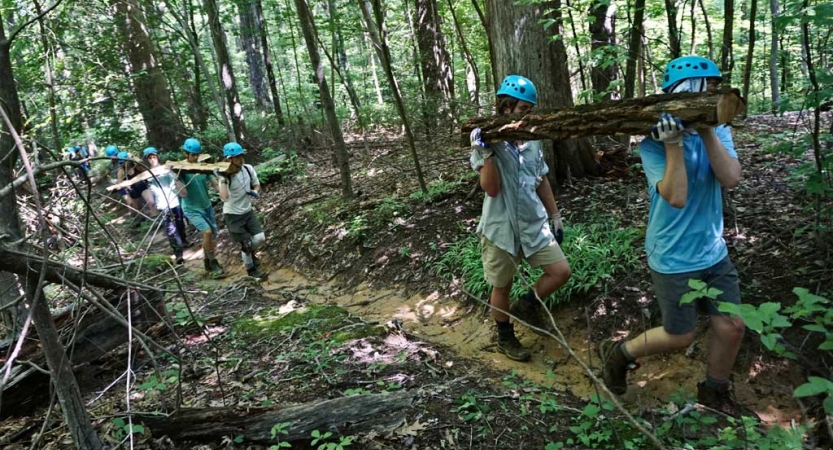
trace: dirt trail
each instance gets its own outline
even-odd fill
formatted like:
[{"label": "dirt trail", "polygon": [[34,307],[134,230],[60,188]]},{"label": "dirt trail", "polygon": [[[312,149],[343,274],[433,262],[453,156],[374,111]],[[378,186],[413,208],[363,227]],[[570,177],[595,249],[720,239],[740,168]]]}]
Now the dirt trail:
[{"label": "dirt trail", "polygon": [[[267,298],[280,290],[290,290],[301,293],[312,302],[337,304],[366,320],[380,322],[399,321],[404,330],[431,343],[451,349],[459,356],[477,361],[495,369],[508,373],[514,370],[523,377],[539,383],[547,382],[578,397],[587,399],[596,392],[590,379],[576,362],[569,358],[568,352],[552,339],[539,336],[519,326],[518,331],[520,341],[532,351],[532,361],[522,363],[510,360],[495,350],[491,341],[491,318],[482,314],[482,308],[463,304],[457,300],[438,293],[406,297],[400,289],[378,289],[362,284],[347,292],[337,283],[319,283],[287,268],[272,269],[266,260],[260,270],[270,275],[263,285]],[[640,369],[630,374],[630,388],[622,399],[630,408],[644,410],[668,403],[671,396],[681,388],[691,393],[696,393],[696,384],[705,374],[705,357],[701,351],[691,357],[681,354],[651,358],[643,361]],[[802,418],[792,399],[792,389],[801,383],[800,369],[785,364],[778,372],[757,370],[754,363],[746,373],[735,373],[735,388],[738,399],[755,410],[769,424],[789,425],[790,421]],[[588,323],[579,307],[571,306],[557,313],[556,321],[573,349],[589,365],[598,371],[598,358],[593,344],[588,342]],[[232,261],[225,265],[230,276],[214,283],[222,284],[244,273],[238,261]],[[185,263],[192,271],[202,272],[201,261],[196,258]],[[546,376],[550,369],[556,376],[554,380]],[[189,259],[201,257],[199,251],[191,255]],[[702,343],[708,336],[701,336]]]}]

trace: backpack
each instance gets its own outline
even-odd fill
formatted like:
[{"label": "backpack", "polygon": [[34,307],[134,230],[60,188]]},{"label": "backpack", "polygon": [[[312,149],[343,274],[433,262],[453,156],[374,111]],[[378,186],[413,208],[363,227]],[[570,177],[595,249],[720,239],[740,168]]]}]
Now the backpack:
[{"label": "backpack", "polygon": [[[254,190],[253,179],[253,173],[248,164],[244,164],[243,168],[245,169],[250,179],[250,190]],[[231,180],[229,175],[222,175],[228,180],[229,184],[231,183]]]}]

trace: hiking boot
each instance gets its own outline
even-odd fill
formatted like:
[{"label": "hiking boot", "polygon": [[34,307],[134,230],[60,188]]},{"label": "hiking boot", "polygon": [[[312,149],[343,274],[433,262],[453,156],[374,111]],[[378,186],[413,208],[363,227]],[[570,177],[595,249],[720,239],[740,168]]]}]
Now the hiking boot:
[{"label": "hiking boot", "polygon": [[523,362],[528,361],[531,356],[530,352],[525,348],[522,345],[516,337],[513,328],[505,331],[501,330],[497,330],[497,350],[504,354],[510,359]]},{"label": "hiking boot", "polygon": [[205,271],[210,273],[213,269],[211,263],[212,262],[208,259],[204,259],[204,269]]},{"label": "hiking boot", "polygon": [[247,269],[247,274],[251,277],[257,278],[262,280],[266,280],[266,276],[255,267],[254,267]]},{"label": "hiking boot", "polygon": [[627,390],[627,374],[629,363],[620,348],[621,343],[606,339],[599,344],[598,350],[602,366],[603,378],[605,383],[612,393],[616,395],[623,395]]},{"label": "hiking boot", "polygon": [[212,259],[209,264],[210,268],[208,270],[213,278],[218,279],[216,278],[221,278],[225,276],[224,270],[216,259]]},{"label": "hiking boot", "polygon": [[750,417],[761,423],[760,417],[751,409],[737,402],[733,389],[729,386],[722,388],[713,388],[707,387],[705,381],[697,384],[697,395],[698,403],[725,414],[732,417],[739,418],[742,416]]},{"label": "hiking boot", "polygon": [[[523,297],[510,306],[510,314],[539,329],[545,330],[551,334],[555,332],[553,327],[546,312],[537,299],[531,301]],[[543,336],[547,336],[546,333],[531,328],[532,331]]]},{"label": "hiking boot", "polygon": [[253,253],[252,256],[252,262],[254,267],[256,268],[260,266],[260,261]]}]

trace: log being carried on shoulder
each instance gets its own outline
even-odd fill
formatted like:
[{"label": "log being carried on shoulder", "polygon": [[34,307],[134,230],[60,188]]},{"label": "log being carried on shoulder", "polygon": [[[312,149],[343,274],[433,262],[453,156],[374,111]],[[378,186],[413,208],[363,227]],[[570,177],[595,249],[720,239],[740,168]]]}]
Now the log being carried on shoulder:
[{"label": "log being carried on shoulder", "polygon": [[129,187],[138,182],[152,179],[156,176],[163,175],[172,171],[176,173],[195,173],[210,174],[214,173],[215,169],[222,173],[227,173],[230,163],[226,162],[214,163],[208,163],[202,162],[194,163],[190,163],[186,161],[168,161],[162,165],[142,172],[131,178],[110,186],[105,189],[108,191],[113,191]]},{"label": "log being carried on shoulder", "polygon": [[711,87],[709,92],[664,94],[624,100],[612,100],[586,105],[535,112],[523,116],[513,115],[499,115],[472,119],[464,123],[462,129],[462,138],[467,146],[470,132],[476,128],[481,128],[483,142],[493,142],[509,140],[556,140],[577,139],[595,135],[648,135],[662,113],[666,112],[681,119],[686,128],[704,125],[713,126],[731,123],[733,119],[745,111],[746,103],[737,88],[721,88]]}]

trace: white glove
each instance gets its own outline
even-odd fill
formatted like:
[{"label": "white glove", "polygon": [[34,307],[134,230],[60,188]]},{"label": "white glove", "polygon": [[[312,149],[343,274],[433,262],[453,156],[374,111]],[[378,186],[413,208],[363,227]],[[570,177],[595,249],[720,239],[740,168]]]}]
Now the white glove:
[{"label": "white glove", "polygon": [[493,150],[490,149],[489,145],[482,140],[482,134],[481,129],[475,128],[470,135],[470,141],[471,147],[477,151],[483,159],[486,159],[493,155]]},{"label": "white glove", "polygon": [[551,215],[550,220],[551,230],[558,244],[560,244],[563,242],[564,234],[563,228],[564,230],[563,221],[559,211],[556,213]]},{"label": "white glove", "polygon": [[680,144],[683,138],[684,127],[680,119],[673,116],[668,113],[663,113],[656,125],[652,127],[651,137],[655,140],[663,142],[667,144]]}]

